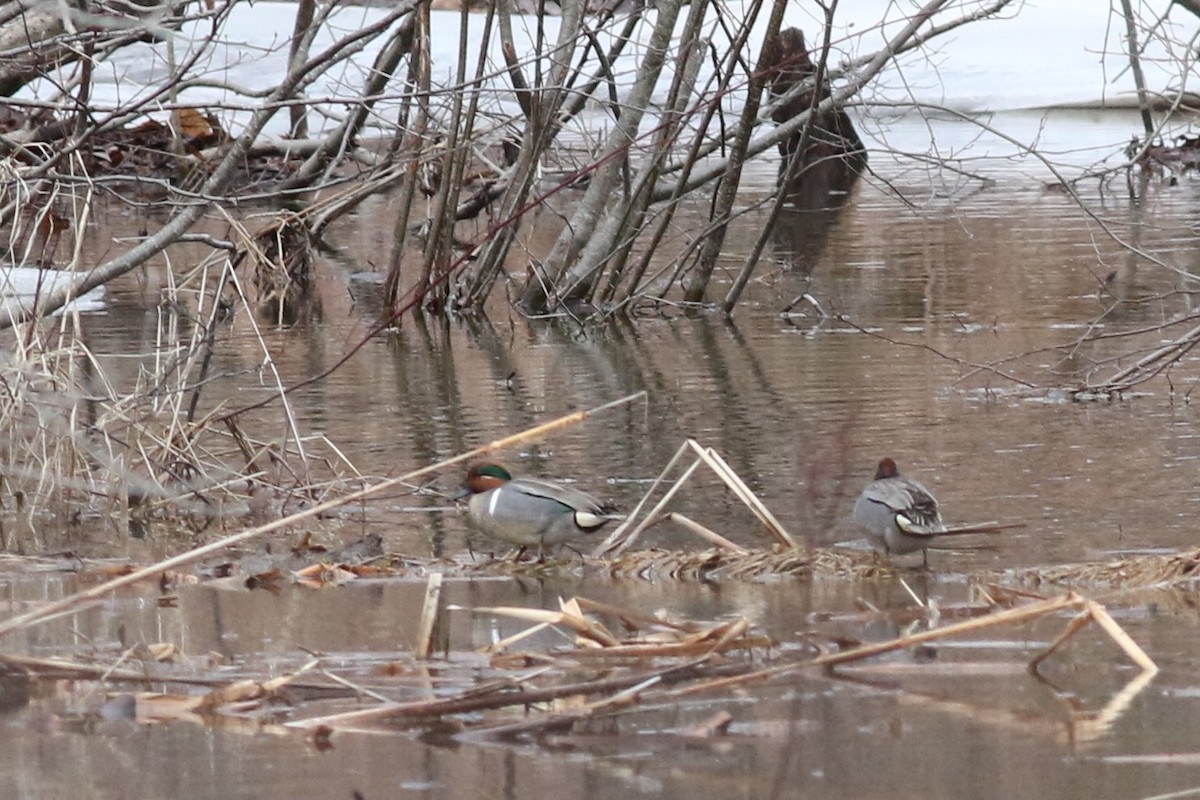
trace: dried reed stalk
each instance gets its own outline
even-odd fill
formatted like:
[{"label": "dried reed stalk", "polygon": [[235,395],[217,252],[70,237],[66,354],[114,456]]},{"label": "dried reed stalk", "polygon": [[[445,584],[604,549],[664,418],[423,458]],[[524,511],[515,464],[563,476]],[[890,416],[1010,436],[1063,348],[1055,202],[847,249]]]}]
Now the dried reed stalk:
[{"label": "dried reed stalk", "polygon": [[641,391],[591,409],[574,412],[510,436],[499,439],[468,452],[315,505],[275,521],[235,534],[164,560],[101,584],[38,607],[0,623],[0,635],[38,624],[50,615],[79,608],[84,604],[129,585],[158,576],[161,572],[185,566],[231,546],[242,543],[319,515],[346,504],[361,500],[429,474],[503,448],[577,424],[597,414],[645,397],[646,391]]},{"label": "dried reed stalk", "polygon": [[[605,539],[593,552],[595,556],[623,554],[644,531],[659,520],[661,512],[701,464],[708,466],[752,512],[780,544],[788,548],[796,548],[796,542],[760,499],[748,487],[716,450],[701,445],[693,439],[688,439],[680,447],[624,522]],[[683,456],[689,450],[696,454],[696,458],[659,501],[630,532],[630,527],[649,498]],[[683,517],[685,527],[697,534],[699,526]],[[716,534],[718,546],[738,548]]]},{"label": "dried reed stalk", "polygon": [[442,590],[444,574],[440,572],[429,574],[413,656],[421,661],[429,658],[438,642],[445,640],[447,619],[445,615],[446,607]]},{"label": "dried reed stalk", "polygon": [[708,543],[741,556],[747,555],[749,551],[739,546],[702,525],[677,512],[671,512],[664,516],[666,520],[676,524],[693,533]]}]

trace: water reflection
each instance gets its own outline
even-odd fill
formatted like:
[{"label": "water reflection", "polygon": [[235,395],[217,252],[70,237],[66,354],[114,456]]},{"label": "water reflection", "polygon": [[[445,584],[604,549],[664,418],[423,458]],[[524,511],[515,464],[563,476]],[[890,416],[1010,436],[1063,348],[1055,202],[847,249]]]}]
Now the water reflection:
[{"label": "water reflection", "polygon": [[[338,448],[335,454],[316,441],[305,444],[311,454],[339,463],[343,455],[362,475],[385,475],[465,450],[572,409],[588,408],[645,388],[648,401],[499,457],[521,474],[571,478],[628,509],[687,436],[719,449],[788,528],[812,543],[844,538],[837,528],[850,501],[883,454],[898,458],[935,491],[955,520],[1026,521],[1031,528],[1006,538],[999,552],[950,559],[959,566],[1075,559],[1112,546],[1189,543],[1185,518],[1200,500],[1176,464],[1190,456],[1194,422],[1186,408],[1146,398],[1133,409],[1033,404],[969,390],[1012,387],[1005,374],[1040,382],[1069,379],[1125,346],[1121,338],[1068,350],[1046,350],[1080,337],[1096,319],[1109,332],[1150,323],[1192,301],[1176,292],[1176,275],[1139,263],[1097,231],[1064,197],[978,194],[968,205],[905,214],[863,185],[812,259],[810,276],[795,270],[751,287],[732,324],[705,316],[622,321],[598,328],[522,319],[501,306],[488,321],[406,316],[398,332],[375,338],[330,376],[291,395],[300,429],[318,432]],[[221,330],[201,410],[222,403],[234,407],[278,393],[261,368],[265,344],[285,386],[329,369],[372,328],[374,318],[344,291],[351,272],[333,273],[321,285],[324,320],[253,333],[237,320]],[[112,314],[85,318],[88,342],[109,379],[117,386],[133,383],[138,365],[129,352],[152,352],[157,328],[118,288]],[[680,496],[680,511],[743,543],[756,542],[755,524],[718,484],[703,476]],[[407,552],[441,554],[463,548],[468,534],[460,515],[400,515],[388,529],[390,544]],[[1111,225],[1120,220],[1148,249],[1163,250],[1187,229],[1189,204],[1160,197],[1150,210],[1118,203],[1105,210]],[[844,314],[853,326],[830,319],[783,322],[774,314],[800,292],[809,292],[830,314]],[[291,436],[275,405],[245,415],[242,423],[283,442]],[[731,248],[749,247],[756,234],[753,215],[729,234]],[[688,534],[656,528],[654,542],[675,547],[691,543]],[[1125,469],[1096,470],[1112,452],[1123,452]],[[1119,266],[1109,289],[1097,275],[1107,265]],[[446,508],[443,498],[402,500]],[[998,371],[977,368],[995,360]]]},{"label": "water reflection", "polygon": [[818,198],[790,197],[787,205],[782,208],[772,234],[777,258],[790,269],[803,276],[810,275],[814,268],[822,263],[828,241],[842,234],[838,224],[844,210],[851,197],[853,182],[842,189],[825,193]]},{"label": "water reflection", "polygon": [[[931,573],[909,578],[914,596],[933,605],[964,600],[966,572],[1104,557],[1116,549],[1194,546],[1200,434],[1194,403],[1185,402],[1200,360],[1180,363],[1174,396],[1160,383],[1131,403],[1071,404],[1015,397],[1004,372],[1036,384],[1074,378],[1122,350],[1121,337],[1070,347],[1097,320],[1112,334],[1148,326],[1195,303],[1181,276],[1130,255],[1062,195],[1007,188],[982,192],[959,204],[903,207],[867,183],[846,206],[825,216],[790,216],[776,233],[777,254],[794,268],[750,286],[732,322],[705,316],[616,321],[602,328],[522,319],[498,303],[486,321],[406,316],[397,331],[375,336],[331,375],[288,396],[313,473],[370,479],[436,461],[556,416],[644,389],[648,400],[497,455],[519,474],[568,479],[628,510],[688,436],[719,450],[791,532],[814,544],[844,538],[843,519],[882,455],[894,457],[937,494],[950,521],[1024,521],[1028,527],[997,538],[995,550],[933,552]],[[1130,703],[1129,675],[1105,645],[1081,641],[1048,674],[1060,692],[1023,674],[954,675],[964,649],[939,648],[934,688],[909,681],[910,661],[881,662],[882,683],[804,675],[725,700],[736,714],[732,735],[696,744],[677,733],[713,711],[709,698],[665,704],[532,746],[467,745],[443,734],[435,745],[397,730],[341,736],[331,752],[309,754],[297,737],[185,725],[85,734],[56,731],[55,699],[36,695],[4,722],[40,733],[17,737],[4,776],[28,791],[90,786],[101,796],[290,797],[321,787],[390,797],[398,787],[438,798],[479,795],[627,798],[630,792],[673,794],[895,796],[941,797],[1039,795],[1066,780],[1073,795],[1122,797],[1174,790],[1200,780],[1196,766],[1117,763],[1124,755],[1186,749],[1197,734],[1192,653],[1195,608],[1156,602],[1153,612],[1128,611],[1130,632],[1167,665],[1162,677]],[[117,658],[128,641],[173,641],[192,654],[217,653],[232,664],[295,666],[312,651],[366,673],[408,649],[415,635],[419,583],[367,582],[324,592],[183,591],[177,607],[159,607],[154,590],[127,595],[40,630],[14,647],[42,655],[91,649],[101,658]],[[703,620],[741,614],[794,648],[815,628],[859,641],[892,635],[915,601],[898,583],[827,581],[663,585],[567,575],[545,580],[480,580],[452,584],[451,600],[469,606],[513,604],[550,608],[570,594]],[[262,366],[268,352],[282,385],[295,385],[336,365],[377,323],[368,282],[350,297],[351,272],[376,257],[378,209],[333,233],[352,245],[344,263],[321,262],[320,316],[252,330],[241,315],[223,322],[214,343],[213,381],[202,390],[200,414],[278,397],[276,378]],[[388,552],[438,556],[488,550],[443,496],[410,491],[379,499],[352,520],[323,520],[315,533],[346,538],[381,532]],[[159,340],[156,276],[150,271],[111,288],[107,313],[81,319],[95,368],[117,387],[134,385]],[[1195,199],[1185,186],[1134,203],[1092,197],[1108,228],[1181,269],[1196,269]],[[44,524],[21,545],[147,559],[179,543],[150,538],[134,543],[106,518],[67,529]],[[754,519],[715,479],[701,471],[672,507],[744,545],[762,542]],[[71,578],[4,575],[6,599],[15,607],[59,596],[75,586]],[[276,399],[238,422],[280,448],[294,437]],[[507,624],[480,618],[455,623],[454,644],[464,654],[514,632]],[[780,320],[778,310],[803,291],[845,319]],[[760,234],[761,215],[746,214],[726,237],[731,253],[747,252]],[[694,547],[690,533],[659,527],[647,534],[646,545]],[[1058,630],[1017,631],[1001,649],[1030,651]],[[84,416],[96,424],[109,406],[95,399]],[[457,469],[437,483],[450,489],[462,478]],[[191,323],[181,318],[175,336],[190,336]],[[446,667],[470,672],[485,659]]]},{"label": "water reflection", "polygon": [[[919,797],[1009,796],[1050,779],[1071,781],[1072,791],[1098,797],[1126,797],[1135,788],[1180,786],[1195,778],[1194,767],[1165,771],[1152,760],[1124,763],[1119,775],[1103,768],[1104,760],[1188,740],[1198,732],[1188,702],[1152,691],[1105,656],[1105,643],[1086,639],[1051,665],[1054,684],[1034,679],[1022,668],[1025,657],[1069,622],[1064,617],[1034,629],[1017,629],[1009,642],[950,642],[917,665],[907,654],[826,673],[801,671],[739,692],[677,698],[648,695],[643,702],[528,741],[476,741],[443,729],[376,727],[338,732],[329,750],[309,750],[302,737],[268,721],[212,726],[180,721],[153,726],[105,725],[54,731],[47,747],[30,746],[38,737],[15,737],[4,775],[22,787],[53,765],[48,787],[87,780],[99,797],[171,793],[183,797],[288,797],[312,787],[382,796],[398,787],[443,799],[473,795],[524,797],[534,790],[585,800],[626,796],[631,792],[689,798],[719,788],[736,796],[894,796],[898,780]],[[357,683],[386,684],[398,697],[425,698],[452,673],[485,667],[434,661],[426,675],[393,668],[415,632],[420,583],[392,583],[317,593],[292,587],[279,595],[221,591],[199,586],[180,593],[178,610],[136,609],[133,601],[81,619],[74,629],[105,650],[120,619],[132,636],[175,636],[190,652],[222,651],[234,665],[266,658],[283,672],[310,658],[295,645],[318,650],[325,664]],[[715,618],[732,610],[755,609],[755,623],[783,635],[792,630],[828,629],[805,610],[848,608],[859,588],[843,585],[817,597],[811,585],[662,586],[569,580],[523,585],[524,596],[507,581],[451,581],[452,602],[476,607],[504,602],[551,608],[567,590],[625,607],[666,608],[694,619]],[[480,646],[512,630],[456,616],[454,647]],[[734,718],[726,734],[712,738],[689,735],[717,709],[726,709]],[[28,715],[52,725],[63,711],[54,697],[37,697]],[[847,632],[869,634],[878,617],[860,611],[861,626]],[[1172,623],[1162,634],[1175,637],[1195,619]],[[1137,639],[1147,638],[1146,624],[1134,621],[1127,626]],[[59,620],[46,633],[69,638],[69,626]],[[164,758],[162,769],[144,770],[140,758]],[[156,629],[155,618],[166,616],[176,627]],[[871,770],[862,769],[863,753],[870,753]]]}]

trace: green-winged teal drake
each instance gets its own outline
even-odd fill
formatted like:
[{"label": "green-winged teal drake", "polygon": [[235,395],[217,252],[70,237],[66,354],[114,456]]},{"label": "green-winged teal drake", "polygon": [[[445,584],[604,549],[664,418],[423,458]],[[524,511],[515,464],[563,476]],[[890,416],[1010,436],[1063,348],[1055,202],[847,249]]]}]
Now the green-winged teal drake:
[{"label": "green-winged teal drake", "polygon": [[874,480],[865,487],[855,503],[853,515],[855,522],[864,530],[871,545],[877,550],[890,554],[905,554],[925,550],[939,536],[949,533],[942,519],[936,498],[922,484],[901,476],[894,460],[886,456],[878,464]]},{"label": "green-winged teal drake", "polygon": [[977,523],[947,527],[942,519],[937,501],[929,490],[919,483],[901,476],[894,460],[885,456],[878,464],[874,480],[866,486],[855,503],[853,516],[856,522],[865,532],[871,545],[877,550],[889,554],[905,554],[920,551],[927,566],[927,548],[936,547],[936,540],[946,537],[970,534],[994,534],[1010,528],[1023,527],[1021,523],[1002,524],[995,522]]},{"label": "green-winged teal drake", "polygon": [[537,547],[541,556],[545,547],[578,540],[598,531],[609,522],[620,517],[611,514],[600,501],[585,492],[547,481],[526,478],[514,479],[504,467],[490,462],[473,466],[467,474],[462,496],[470,495],[468,505],[470,518],[481,531],[497,539],[517,545],[522,548]]}]

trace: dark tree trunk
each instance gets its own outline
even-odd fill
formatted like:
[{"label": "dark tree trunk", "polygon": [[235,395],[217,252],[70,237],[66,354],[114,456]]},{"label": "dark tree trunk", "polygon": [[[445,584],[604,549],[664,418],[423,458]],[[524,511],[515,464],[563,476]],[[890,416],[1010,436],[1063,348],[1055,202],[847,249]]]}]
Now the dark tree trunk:
[{"label": "dark tree trunk", "polygon": [[[849,116],[841,108],[814,113],[810,123],[779,145],[781,155],[780,182],[793,204],[804,209],[821,209],[841,206],[860,174],[867,166],[866,150]],[[779,97],[797,85],[817,75],[818,71],[809,54],[802,30],[789,28],[780,32],[778,55],[778,72],[771,85],[772,97]],[[820,86],[802,93],[776,110],[772,118],[777,122],[785,122],[814,108],[830,94],[828,83],[821,78]]]}]

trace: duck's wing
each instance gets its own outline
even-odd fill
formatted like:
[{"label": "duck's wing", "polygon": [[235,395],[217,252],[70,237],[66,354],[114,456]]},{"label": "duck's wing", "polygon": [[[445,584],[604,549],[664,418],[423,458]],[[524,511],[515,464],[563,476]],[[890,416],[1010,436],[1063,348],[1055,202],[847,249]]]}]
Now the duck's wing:
[{"label": "duck's wing", "polygon": [[521,479],[507,483],[503,489],[516,492],[532,501],[555,504],[561,508],[561,513],[573,513],[576,525],[585,530],[590,530],[601,527],[608,522],[623,517],[611,513],[611,510],[594,497],[582,491],[551,482],[532,479]]},{"label": "duck's wing", "polygon": [[902,478],[893,478],[875,481],[864,490],[862,497],[867,501],[885,507],[893,513],[896,524],[904,533],[912,535],[931,535],[944,532],[945,526],[942,521],[937,502],[931,493],[918,483]]}]

